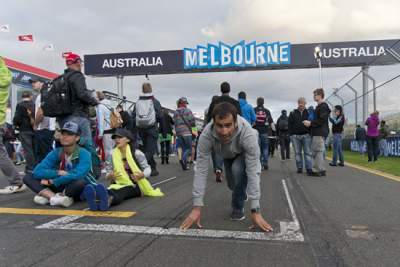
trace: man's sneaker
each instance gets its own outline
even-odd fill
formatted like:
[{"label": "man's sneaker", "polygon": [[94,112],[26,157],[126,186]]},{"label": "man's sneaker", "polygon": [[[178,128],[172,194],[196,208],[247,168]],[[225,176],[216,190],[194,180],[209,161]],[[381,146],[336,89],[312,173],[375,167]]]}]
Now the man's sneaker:
[{"label": "man's sneaker", "polygon": [[311,170],[313,169],[307,169],[306,171],[308,176],[312,176],[313,171]]},{"label": "man's sneaker", "polygon": [[42,205],[47,205],[51,202],[48,199],[39,195],[36,195],[33,200],[35,204]]},{"label": "man's sneaker", "polygon": [[329,165],[333,167],[336,167],[338,165],[336,163],[330,162],[329,161]]},{"label": "man's sneaker", "polygon": [[264,170],[268,170],[269,168],[268,164],[264,164],[263,166]]},{"label": "man's sneaker", "polygon": [[326,176],[326,171],[321,171],[320,174],[321,178],[323,176]]},{"label": "man's sneaker", "polygon": [[344,163],[339,163],[338,166],[343,167],[345,166]]},{"label": "man's sneaker", "polygon": [[67,196],[64,196],[59,193],[56,194],[56,195],[51,198],[50,199],[50,205],[53,206],[57,206],[70,207],[73,203],[74,202],[72,198]]},{"label": "man's sneaker", "polygon": [[234,221],[240,221],[245,219],[244,210],[245,209],[233,209],[231,215],[231,220]]},{"label": "man's sneaker", "polygon": [[298,172],[299,174],[303,172],[303,169],[302,168],[298,168],[297,170],[297,174]]},{"label": "man's sneaker", "polygon": [[7,186],[2,189],[0,189],[0,194],[11,194],[21,192],[25,190],[27,188],[25,184],[21,184],[23,185],[15,185]]},{"label": "man's sneaker", "polygon": [[222,171],[220,170],[216,170],[215,173],[216,177],[216,181],[217,183],[221,183],[223,179],[222,176]]}]

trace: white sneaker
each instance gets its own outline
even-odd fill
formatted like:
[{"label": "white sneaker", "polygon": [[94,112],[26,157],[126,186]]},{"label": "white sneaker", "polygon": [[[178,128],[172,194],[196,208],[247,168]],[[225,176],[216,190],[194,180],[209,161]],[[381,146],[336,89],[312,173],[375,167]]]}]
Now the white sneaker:
[{"label": "white sneaker", "polygon": [[35,204],[42,205],[46,205],[50,203],[50,201],[46,198],[39,195],[36,195],[33,200]]},{"label": "white sneaker", "polygon": [[72,205],[74,201],[73,200],[72,198],[65,196],[64,196],[59,193],[57,193],[54,197],[50,198],[50,205],[53,206],[59,206],[68,207]]},{"label": "white sneaker", "polygon": [[25,190],[27,189],[25,188],[27,188],[25,184],[23,184],[19,186],[15,185],[8,186],[4,187],[6,188],[0,189],[0,194],[11,194],[21,192]]}]

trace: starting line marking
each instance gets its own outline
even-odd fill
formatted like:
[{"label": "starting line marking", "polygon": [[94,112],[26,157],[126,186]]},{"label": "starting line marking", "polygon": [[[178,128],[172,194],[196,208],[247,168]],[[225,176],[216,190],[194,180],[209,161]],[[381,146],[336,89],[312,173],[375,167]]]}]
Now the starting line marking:
[{"label": "starting line marking", "polygon": [[78,216],[101,217],[109,217],[124,218],[128,218],[134,216],[137,212],[129,211],[100,211],[78,210],[52,209],[32,209],[10,208],[0,208],[0,214],[11,214],[34,215],[38,215],[61,216]]},{"label": "starting line marking", "polygon": [[285,181],[282,179],[282,183],[288,203],[290,211],[292,217],[292,221],[286,222],[280,221],[280,232],[276,233],[270,233],[243,231],[229,231],[223,230],[197,229],[181,230],[178,228],[171,228],[153,227],[129,225],[105,224],[73,223],[77,220],[84,216],[69,216],[63,217],[36,227],[36,229],[50,229],[65,230],[88,231],[95,231],[121,233],[130,233],[167,236],[195,237],[200,238],[226,239],[254,240],[271,241],[304,242],[304,237],[301,231],[298,219],[294,210],[293,204]]}]

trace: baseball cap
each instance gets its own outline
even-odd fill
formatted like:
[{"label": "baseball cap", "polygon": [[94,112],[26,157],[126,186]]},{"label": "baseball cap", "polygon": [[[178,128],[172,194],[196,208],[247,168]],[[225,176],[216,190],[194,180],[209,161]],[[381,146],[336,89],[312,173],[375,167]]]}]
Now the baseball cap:
[{"label": "baseball cap", "polygon": [[66,64],[69,65],[73,64],[79,62],[77,61],[83,62],[79,55],[73,53],[69,53],[66,58]]},{"label": "baseball cap", "polygon": [[44,84],[44,81],[38,78],[33,77],[31,78],[27,81],[31,84],[35,82],[43,82]]},{"label": "baseball cap", "polygon": [[178,101],[180,101],[178,102],[189,104],[187,98],[185,97],[181,97],[181,99],[180,97]]},{"label": "baseball cap", "polygon": [[133,137],[130,131],[126,129],[122,128],[118,128],[114,131],[116,132],[112,135],[112,139],[115,139],[119,137],[125,137],[129,139],[129,140],[133,140]]},{"label": "baseball cap", "polygon": [[80,132],[78,124],[74,123],[76,122],[69,121],[65,123],[61,130],[61,133],[66,132],[75,135],[80,135]]}]

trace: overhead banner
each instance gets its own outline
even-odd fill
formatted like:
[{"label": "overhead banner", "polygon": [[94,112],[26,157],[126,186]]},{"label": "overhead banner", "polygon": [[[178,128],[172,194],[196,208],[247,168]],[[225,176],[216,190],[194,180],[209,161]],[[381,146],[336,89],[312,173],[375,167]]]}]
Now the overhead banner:
[{"label": "overhead banner", "polygon": [[[322,53],[322,67],[345,67],[369,65],[385,65],[398,63],[399,62],[386,52],[386,48],[392,47],[399,40],[395,40],[383,40],[348,42],[293,44],[289,42],[262,42],[258,43],[254,41],[248,42],[242,41],[235,44],[228,44],[221,42],[210,44],[205,44],[179,50],[146,52],[103,54],[84,55],[85,67],[85,74],[95,76],[139,75],[206,72],[237,71],[280,69],[318,68],[314,55],[315,46],[320,46]],[[392,48],[399,52],[400,44]]]}]

